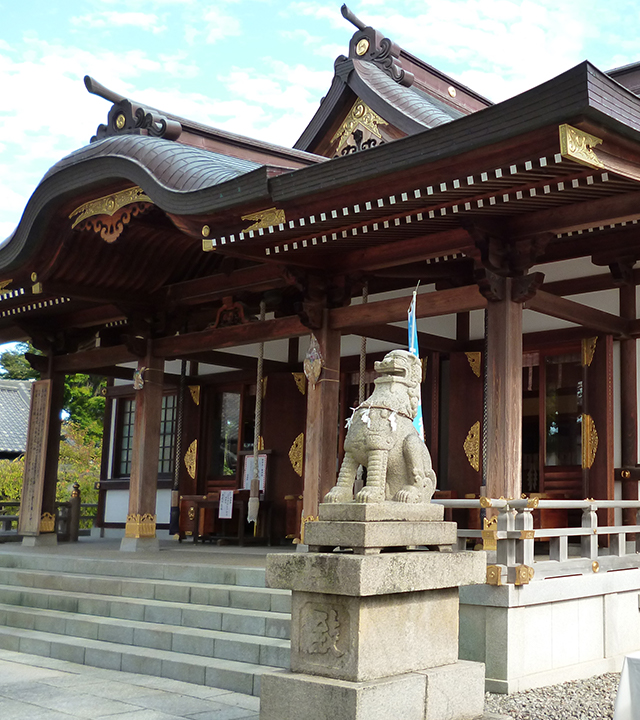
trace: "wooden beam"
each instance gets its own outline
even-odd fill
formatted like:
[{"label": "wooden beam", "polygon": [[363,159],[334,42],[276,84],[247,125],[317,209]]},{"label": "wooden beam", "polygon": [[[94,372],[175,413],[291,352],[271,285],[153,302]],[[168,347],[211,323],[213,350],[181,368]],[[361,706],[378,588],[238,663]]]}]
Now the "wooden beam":
[{"label": "wooden beam", "polygon": [[571,322],[601,332],[618,336],[625,336],[629,333],[628,321],[615,315],[580,304],[574,301],[559,297],[544,291],[539,290],[534,297],[524,303],[525,308],[547,315]]},{"label": "wooden beam", "polygon": [[228,274],[221,273],[176,284],[163,288],[154,294],[154,298],[163,298],[165,302],[172,301],[181,304],[195,304],[215,299],[231,293],[235,293],[246,290],[254,292],[285,286],[287,282],[284,276],[284,271],[282,265],[261,265],[234,271]]},{"label": "wooden beam", "polygon": [[[190,354],[190,359],[201,363],[230,368],[254,370],[257,368],[257,357],[236,354],[232,353],[216,351],[215,350]],[[286,371],[289,367],[288,363],[279,361],[264,359],[263,364],[263,368],[265,372]]]},{"label": "wooden beam", "polygon": [[507,223],[504,236],[512,238],[523,237],[550,232],[558,233],[588,229],[590,227],[640,219],[640,191],[607,197],[596,200],[590,200],[531,213],[525,213],[511,218]]},{"label": "wooden beam", "polygon": [[[378,325],[402,321],[407,319],[407,312],[410,301],[410,295],[393,299],[335,309],[330,311],[330,325],[332,329],[339,329],[343,331],[374,325]],[[416,312],[417,318],[435,317],[455,313],[485,308],[488,302],[481,294],[476,284],[462,287],[417,295]]]},{"label": "wooden beam", "polygon": [[225,348],[310,334],[310,329],[302,324],[296,315],[264,321],[244,324],[230,327],[211,329],[154,340],[152,344],[154,355],[167,358],[174,357],[182,357],[201,352],[207,348]]},{"label": "wooden beam", "polygon": [[[407,330],[403,328],[391,325],[378,325],[376,326],[367,326],[351,328],[351,333],[369,338],[380,340],[405,347],[408,340]],[[428,351],[451,352],[458,348],[457,341],[450,339],[422,332],[418,332],[418,343],[420,351]]]},{"label": "wooden beam", "polygon": [[374,246],[361,250],[338,254],[328,262],[328,270],[337,271],[352,268],[367,272],[399,265],[403,265],[458,252],[474,246],[473,240],[464,228],[455,228],[447,231],[425,235],[407,240],[386,243],[382,245]]},{"label": "wooden beam", "polygon": [[56,283],[47,281],[43,285],[43,292],[54,297],[66,297],[99,305],[110,304],[124,305],[143,310],[149,310],[153,308],[153,304],[144,299],[149,297],[143,293],[134,293],[123,290],[110,291],[102,288],[78,286],[65,283]]},{"label": "wooden beam", "polygon": [[53,371],[56,373],[63,373],[72,374],[78,372],[89,372],[96,368],[101,368],[128,362],[135,362],[139,359],[123,345],[114,346],[94,349],[66,355],[55,356],[53,359]]}]

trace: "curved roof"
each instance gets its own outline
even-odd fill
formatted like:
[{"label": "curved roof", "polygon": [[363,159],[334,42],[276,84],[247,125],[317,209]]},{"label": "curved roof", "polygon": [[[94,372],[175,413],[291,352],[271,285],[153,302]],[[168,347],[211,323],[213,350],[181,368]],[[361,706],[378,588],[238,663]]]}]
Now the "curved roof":
[{"label": "curved roof", "polygon": [[[402,130],[403,118],[407,118],[426,128],[435,127],[449,122],[463,114],[449,108],[440,108],[423,94],[416,92],[414,88],[404,86],[399,84],[395,80],[372,63],[354,59],[353,63],[355,72],[371,91],[375,93],[392,108],[400,113],[400,117],[393,123]],[[360,89],[355,77],[351,84],[356,89]],[[359,95],[366,95],[366,88],[361,88]]]},{"label": "curved roof", "polygon": [[120,158],[129,163],[139,164],[158,184],[168,189],[182,192],[198,190],[218,185],[262,166],[257,163],[219,154],[166,140],[143,135],[124,135],[116,137],[109,137],[91,144],[73,152],[54,165],[44,176],[43,181],[64,169],[97,157],[106,158]]},{"label": "curved roof", "polygon": [[[270,168],[251,161],[228,156],[166,140],[143,135],[124,135],[95,142],[72,153],[52,167],[44,177],[29,200],[17,229],[4,245],[0,247],[0,268],[9,271],[21,264],[26,257],[37,249],[46,231],[48,221],[59,207],[72,196],[79,197],[80,193],[127,181],[140,186],[156,205],[168,213],[195,214],[212,211],[223,205],[246,200],[247,192],[252,197],[268,196],[267,180],[271,175],[288,171],[282,168]],[[239,195],[237,190],[226,187],[239,177],[252,174],[254,182],[248,181],[246,193]]]}]

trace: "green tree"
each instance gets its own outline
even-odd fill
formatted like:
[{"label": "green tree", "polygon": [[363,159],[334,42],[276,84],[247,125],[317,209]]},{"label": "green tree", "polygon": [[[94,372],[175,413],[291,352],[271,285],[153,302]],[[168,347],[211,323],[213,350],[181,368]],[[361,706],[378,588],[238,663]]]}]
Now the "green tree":
[{"label": "green tree", "polygon": [[[93,441],[99,441],[102,437],[105,403],[104,390],[106,385],[103,377],[79,373],[74,375],[69,375],[65,377],[63,408],[66,413],[65,417],[72,423],[84,429]],[[0,378],[24,380],[29,379],[39,379],[40,374],[32,368],[25,357],[25,353],[40,354],[30,343],[18,343],[14,349],[8,349],[0,354]]]},{"label": "green tree", "polygon": [[26,352],[38,354],[37,350],[29,343],[18,343],[14,349],[8,349],[0,353],[0,379],[15,379],[19,380],[38,379],[40,376],[38,372],[32,368],[24,356]]}]

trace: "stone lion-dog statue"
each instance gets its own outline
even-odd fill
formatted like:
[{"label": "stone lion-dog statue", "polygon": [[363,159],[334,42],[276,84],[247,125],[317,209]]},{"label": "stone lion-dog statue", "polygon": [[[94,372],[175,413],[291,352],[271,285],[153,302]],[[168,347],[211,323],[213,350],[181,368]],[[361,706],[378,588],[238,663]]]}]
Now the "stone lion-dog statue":
[{"label": "stone lion-dog statue", "polygon": [[379,375],[374,382],[375,388],[371,396],[355,409],[348,423],[348,430],[344,444],[345,454],[336,485],[323,499],[328,503],[353,502],[353,488],[359,464],[367,468],[366,485],[356,494],[355,503],[380,502],[387,500],[408,503],[429,503],[435,490],[436,478],[428,449],[412,423],[418,410],[422,365],[419,358],[404,350],[395,350],[388,353],[382,361],[375,363],[374,368]]}]

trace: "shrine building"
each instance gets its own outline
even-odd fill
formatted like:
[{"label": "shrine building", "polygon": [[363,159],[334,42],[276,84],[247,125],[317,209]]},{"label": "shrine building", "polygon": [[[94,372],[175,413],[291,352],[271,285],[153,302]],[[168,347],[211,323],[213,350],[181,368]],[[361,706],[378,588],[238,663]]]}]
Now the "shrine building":
[{"label": "shrine building", "polygon": [[147,546],[163,531],[179,532],[182,538],[216,535],[218,492],[232,489],[239,536],[243,534],[255,452],[264,478],[256,533],[276,543],[301,539],[301,520],[318,516],[318,503],[335,482],[348,416],[373,386],[373,363],[392,348],[407,348],[407,310],[416,285],[425,432],[442,496],[463,497],[638,498],[637,285],[640,279],[640,65],[603,73],[587,61],[526,92],[496,105],[403,49],[344,10],[356,30],[315,115],[290,149],[208,127],[179,116],[180,108],[157,110],[122,96],[87,77],[86,88],[111,104],[105,122],[87,144],[55,164],[35,189],[12,236],[0,249],[0,342],[30,340],[44,355],[30,358],[43,377],[33,388],[20,532],[39,541],[52,537],[64,375],[82,371],[108,378],[98,525],[123,535],[123,549]]}]

